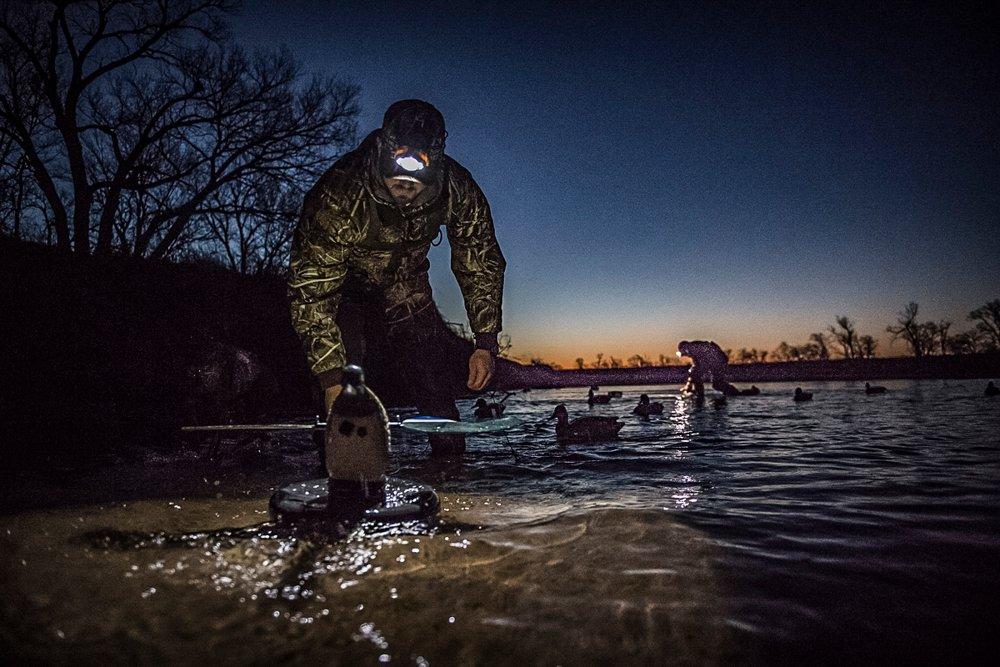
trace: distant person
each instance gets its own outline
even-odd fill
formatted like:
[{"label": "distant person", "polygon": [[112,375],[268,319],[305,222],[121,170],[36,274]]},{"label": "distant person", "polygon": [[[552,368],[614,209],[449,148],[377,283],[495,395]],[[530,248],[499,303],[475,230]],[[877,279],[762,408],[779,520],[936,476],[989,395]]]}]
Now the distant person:
[{"label": "distant person", "polygon": [[996,387],[992,381],[990,381],[985,389],[984,396],[991,397],[995,396],[1000,395],[1000,388]]},{"label": "distant person", "polygon": [[813,392],[804,392],[801,387],[796,387],[793,396],[793,401],[798,402],[811,401],[813,398]]},{"label": "distant person", "polygon": [[641,394],[639,402],[632,412],[644,419],[648,419],[649,415],[661,415],[664,410],[663,404],[659,402],[650,402],[649,394]]},{"label": "distant person", "polygon": [[[310,367],[324,389],[327,411],[340,391],[341,370],[347,362],[362,365],[377,392],[394,392],[425,414],[459,420],[455,399],[465,392],[485,390],[495,374],[505,262],[496,238],[488,200],[469,172],[445,152],[446,127],[441,113],[429,103],[413,99],[394,102],[385,113],[381,127],[370,133],[356,149],[339,158],[317,181],[305,198],[292,243],[289,272],[292,322],[303,343]],[[435,306],[428,274],[428,252],[444,227],[451,250],[451,266],[459,285],[475,342],[466,343],[452,333]],[[428,436],[433,455],[460,455],[465,449],[464,435],[434,434]]]},{"label": "distant person", "polygon": [[725,352],[715,343],[711,341],[681,341],[678,345],[677,356],[692,358],[692,363],[687,382],[681,392],[688,394],[693,393],[700,398],[704,398],[704,381],[707,376],[711,376],[712,387],[727,396],[737,396],[741,393],[736,387],[726,381],[725,377],[728,363],[728,358]]}]

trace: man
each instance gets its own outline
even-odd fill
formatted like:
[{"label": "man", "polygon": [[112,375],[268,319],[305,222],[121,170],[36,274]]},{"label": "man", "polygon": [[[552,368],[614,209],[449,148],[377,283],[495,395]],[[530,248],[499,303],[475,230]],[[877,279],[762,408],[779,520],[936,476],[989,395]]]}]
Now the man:
[{"label": "man", "polygon": [[[340,390],[340,373],[345,363],[362,364],[370,383],[388,402],[405,401],[415,404],[423,414],[459,419],[455,398],[467,390],[483,390],[494,376],[505,263],[496,239],[488,201],[468,171],[444,153],[446,133],[442,114],[428,102],[404,99],[389,106],[381,127],[368,135],[357,149],[343,156],[323,175],[305,198],[302,214],[293,239],[289,282],[293,325],[303,340],[310,365],[324,389],[327,411]],[[451,248],[451,266],[462,292],[475,343],[474,347],[450,331],[433,302],[428,275],[428,252],[444,225]],[[430,438],[433,455],[461,455],[465,446],[463,437],[438,435]]]},{"label": "man", "polygon": [[728,358],[725,352],[715,343],[711,341],[681,341],[678,345],[677,357],[690,357],[693,361],[689,371],[689,377],[681,393],[693,393],[700,399],[704,399],[704,378],[710,374],[712,381],[712,387],[727,396],[736,396],[740,395],[739,389],[725,381],[725,376]]}]

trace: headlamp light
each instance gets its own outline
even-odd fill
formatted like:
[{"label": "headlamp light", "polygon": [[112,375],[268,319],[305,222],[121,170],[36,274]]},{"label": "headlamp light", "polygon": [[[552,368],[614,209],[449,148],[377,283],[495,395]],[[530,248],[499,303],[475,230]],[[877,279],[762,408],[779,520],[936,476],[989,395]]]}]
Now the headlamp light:
[{"label": "headlamp light", "polygon": [[430,160],[428,154],[422,151],[413,151],[406,147],[402,147],[394,151],[394,162],[403,169],[409,172],[414,172],[422,170],[429,165]]}]

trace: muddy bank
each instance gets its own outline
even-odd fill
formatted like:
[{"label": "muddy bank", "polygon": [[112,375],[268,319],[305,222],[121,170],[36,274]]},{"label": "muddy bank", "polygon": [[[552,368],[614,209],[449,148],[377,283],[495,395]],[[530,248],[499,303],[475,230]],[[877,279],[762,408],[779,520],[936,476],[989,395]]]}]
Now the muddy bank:
[{"label": "muddy bank", "polygon": [[140,445],[168,443],[178,424],[192,420],[238,419],[255,415],[309,411],[312,402],[310,376],[289,320],[283,284],[277,276],[250,280],[216,266],[143,261],[120,257],[102,258],[65,255],[49,247],[0,241],[0,279],[4,286],[0,291],[0,335],[5,351],[0,357],[0,422],[4,431],[4,455],[16,461],[69,457],[101,457]]}]

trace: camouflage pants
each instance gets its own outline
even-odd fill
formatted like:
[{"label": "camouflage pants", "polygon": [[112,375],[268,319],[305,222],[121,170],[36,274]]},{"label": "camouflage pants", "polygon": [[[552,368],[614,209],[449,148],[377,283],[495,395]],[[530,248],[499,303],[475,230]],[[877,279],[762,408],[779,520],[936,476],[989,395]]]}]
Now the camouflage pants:
[{"label": "camouflage pants", "polygon": [[[454,401],[467,392],[468,360],[473,350],[472,343],[461,338],[449,328],[433,304],[415,313],[387,310],[379,296],[369,294],[352,298],[345,296],[338,311],[337,322],[340,327],[348,363],[358,364],[364,369],[367,383],[387,406],[414,406],[423,414],[458,419],[460,415]],[[465,447],[464,436],[429,436],[433,456],[447,456],[461,454]]]}]

